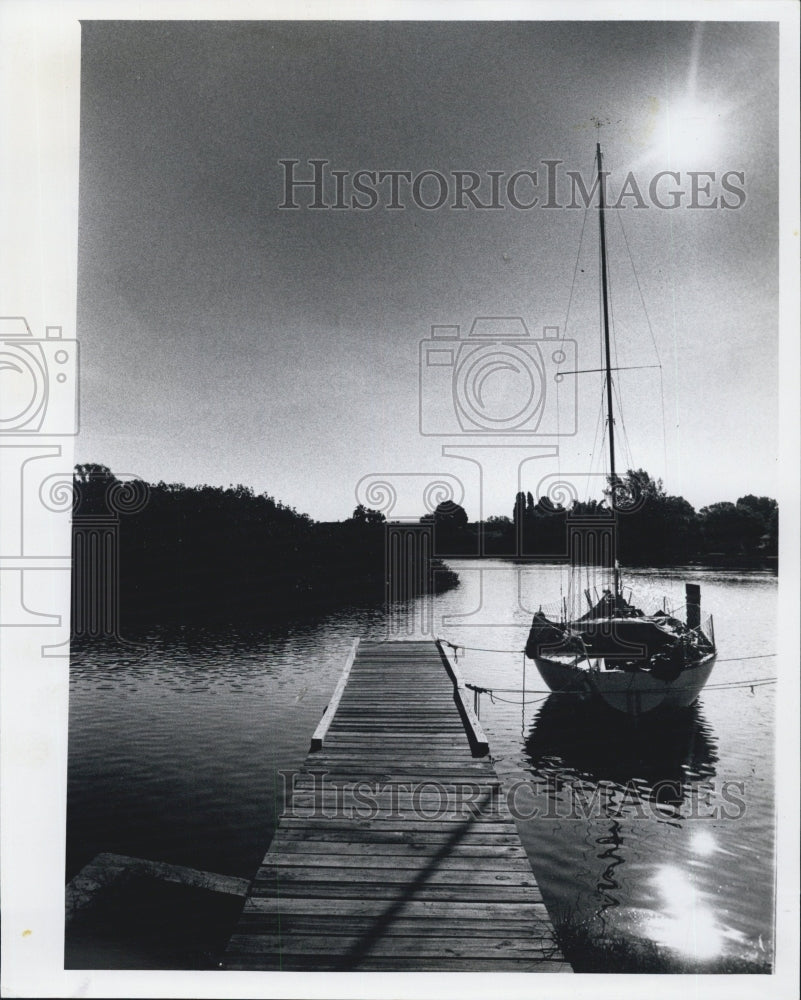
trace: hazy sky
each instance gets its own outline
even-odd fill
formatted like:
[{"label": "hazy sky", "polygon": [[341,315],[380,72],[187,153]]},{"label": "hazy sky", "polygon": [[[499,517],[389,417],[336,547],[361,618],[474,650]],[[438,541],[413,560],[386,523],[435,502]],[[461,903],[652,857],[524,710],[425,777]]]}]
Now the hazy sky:
[{"label": "hazy sky", "polygon": [[[320,519],[344,519],[355,506],[355,485],[368,473],[446,473],[465,479],[467,513],[478,516],[477,486],[470,464],[442,454],[442,445],[494,443],[486,437],[420,435],[418,349],[433,324],[460,325],[464,337],[476,316],[521,316],[538,337],[544,325],[567,326],[582,368],[599,365],[598,212],[535,208],[453,209],[453,171],[474,171],[482,177],[480,200],[489,201],[489,172],[538,171],[538,188],[522,178],[519,198],[546,197],[543,160],[559,160],[591,182],[597,118],[612,122],[600,131],[612,192],[633,169],[648,206],[607,213],[615,341],[618,365],[663,365],[616,375],[624,416],[617,419],[622,464],[644,467],[695,505],[777,490],[778,204],[778,29],[761,23],[518,23],[87,22],[83,23],[78,336],[82,346],[81,432],[75,457],[154,480],[248,484]],[[298,211],[284,210],[284,159],[299,159],[298,176],[311,177],[311,158],[328,160],[328,171],[437,170],[449,181],[449,203],[435,211],[416,207],[409,184],[399,187],[404,210],[390,210],[386,183],[374,210],[311,210],[311,191],[297,192]],[[601,468],[597,437],[602,377],[573,375],[579,403],[578,435],[561,439],[559,457],[528,465],[523,488],[534,489],[543,474]],[[710,196],[720,197],[722,173],[743,173],[735,208],[690,209],[690,171],[715,171]],[[516,485],[501,473],[503,438],[487,454],[483,514],[510,513]],[[665,169],[679,170],[683,202],[676,211],[653,207],[647,194],[650,178]],[[426,374],[427,407],[450,405],[449,368]],[[502,371],[488,378],[486,392],[504,393]],[[557,445],[557,437],[530,437],[512,442]],[[420,196],[433,202],[438,188],[430,177]]]}]

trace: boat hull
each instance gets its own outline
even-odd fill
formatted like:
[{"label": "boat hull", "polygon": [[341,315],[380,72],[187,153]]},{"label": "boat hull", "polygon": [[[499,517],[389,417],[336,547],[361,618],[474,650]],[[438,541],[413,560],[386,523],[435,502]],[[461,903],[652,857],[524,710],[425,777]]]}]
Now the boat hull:
[{"label": "boat hull", "polygon": [[615,710],[634,716],[661,709],[685,708],[694,703],[708,680],[714,666],[717,653],[711,653],[683,669],[678,677],[669,681],[653,677],[650,672],[594,669],[588,664],[596,661],[586,661],[584,666],[553,658],[535,657],[534,662],[545,683],[552,692],[568,694],[587,700],[600,700]]}]

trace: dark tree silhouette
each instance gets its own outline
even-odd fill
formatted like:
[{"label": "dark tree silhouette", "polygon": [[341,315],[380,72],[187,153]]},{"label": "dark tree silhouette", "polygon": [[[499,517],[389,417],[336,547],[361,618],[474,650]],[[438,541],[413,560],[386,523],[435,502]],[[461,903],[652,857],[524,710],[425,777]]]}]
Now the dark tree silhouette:
[{"label": "dark tree silhouette", "polygon": [[733,503],[714,504],[697,512],[685,498],[667,494],[661,480],[655,479],[644,469],[629,470],[608,482],[603,500],[574,501],[569,510],[555,506],[544,496],[532,505],[532,495],[521,491],[516,494],[511,531],[504,532],[496,526],[488,533],[489,541],[484,550],[489,554],[511,554],[557,560],[566,558],[566,519],[570,516],[609,516],[613,506],[616,516],[618,552],[621,563],[631,565],[678,565],[695,560],[738,559],[748,564],[775,556],[778,550],[778,507],[775,500],[750,494]]},{"label": "dark tree silhouette", "polygon": [[354,510],[350,520],[359,525],[375,527],[386,524],[386,518],[383,513],[375,509],[367,508],[363,504],[358,504]]},{"label": "dark tree silhouette", "polygon": [[108,466],[95,463],[75,465],[73,476],[73,487],[75,495],[74,509],[76,516],[87,515],[95,515],[108,512],[107,497],[109,487],[118,481]]},{"label": "dark tree silhouette", "polygon": [[446,501],[439,504],[434,512],[434,522],[436,526],[443,529],[458,530],[466,528],[468,524],[468,517],[466,511],[458,504],[451,501]]},{"label": "dark tree silhouette", "polygon": [[756,550],[764,531],[764,523],[759,514],[749,507],[728,502],[721,502],[702,508],[700,513],[703,520],[703,535],[708,550],[714,552],[744,554]]},{"label": "dark tree silhouette", "polygon": [[462,506],[452,501],[444,501],[437,506],[433,513],[427,514],[420,518],[420,524],[434,524],[434,550],[437,555],[443,557],[451,555],[464,555],[468,556],[477,554],[477,530],[470,530],[467,513]]},{"label": "dark tree silhouette", "polygon": [[[248,486],[212,487],[160,482],[150,486],[147,505],[119,523],[120,565],[120,605],[123,621],[233,622],[238,621],[269,622],[294,617],[304,617],[349,604],[378,604],[385,598],[386,558],[383,514],[358,506],[352,518],[342,523],[319,523],[265,493],[256,495]],[[83,465],[74,470],[74,487],[80,494],[79,512],[100,513],[109,486],[117,481],[106,466]],[[444,571],[433,574],[435,586],[441,590],[458,583],[455,574]]]},{"label": "dark tree silhouette", "polygon": [[737,500],[737,506],[751,512],[760,519],[762,527],[759,543],[759,547],[769,556],[776,556],[778,552],[778,505],[775,499],[763,496],[759,497],[749,494]]},{"label": "dark tree silhouette", "polygon": [[526,498],[525,493],[521,491],[516,494],[512,517],[514,525],[520,530],[522,530],[522,526],[525,521],[526,515]]}]

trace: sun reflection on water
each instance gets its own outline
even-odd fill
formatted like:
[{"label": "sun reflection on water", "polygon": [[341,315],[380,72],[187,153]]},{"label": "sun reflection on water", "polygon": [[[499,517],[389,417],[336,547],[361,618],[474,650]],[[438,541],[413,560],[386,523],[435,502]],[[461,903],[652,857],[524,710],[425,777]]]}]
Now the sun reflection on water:
[{"label": "sun reflection on water", "polygon": [[[674,866],[661,866],[653,877],[653,883],[659,894],[663,907],[662,912],[649,914],[644,931],[657,943],[670,948],[690,958],[700,961],[711,959],[723,954],[727,940],[741,940],[742,936],[737,932],[720,926],[704,895],[681,869]],[[693,849],[701,854],[710,853],[715,850],[714,838],[706,831],[699,831],[694,838]]]},{"label": "sun reflection on water", "polygon": [[713,854],[718,848],[715,840],[711,833],[706,829],[699,829],[691,836],[689,847],[692,852],[703,857],[707,857]]}]

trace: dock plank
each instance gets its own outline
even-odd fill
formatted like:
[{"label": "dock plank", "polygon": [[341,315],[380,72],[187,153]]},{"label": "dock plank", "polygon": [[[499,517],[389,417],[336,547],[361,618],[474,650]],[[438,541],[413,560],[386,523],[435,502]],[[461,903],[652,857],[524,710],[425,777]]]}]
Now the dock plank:
[{"label": "dock plank", "polygon": [[304,763],[287,784],[287,802],[268,851],[252,881],[244,907],[225,954],[223,967],[243,970],[368,971],[572,971],[556,946],[553,926],[488,753],[487,741],[466,700],[461,678],[434,642],[355,643]]}]

